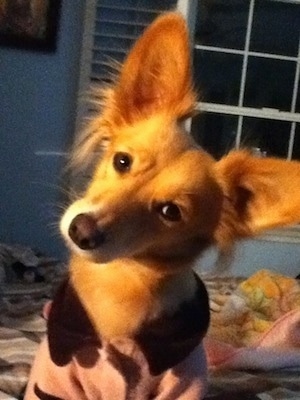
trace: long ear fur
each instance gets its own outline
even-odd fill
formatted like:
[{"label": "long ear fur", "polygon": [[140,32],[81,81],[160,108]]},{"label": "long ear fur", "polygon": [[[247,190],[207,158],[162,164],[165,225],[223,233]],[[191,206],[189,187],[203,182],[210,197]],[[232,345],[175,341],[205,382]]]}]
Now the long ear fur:
[{"label": "long ear fur", "polygon": [[224,246],[229,245],[235,238],[250,237],[259,234],[266,230],[281,226],[285,226],[300,222],[300,163],[295,161],[291,162],[272,158],[255,158],[245,151],[231,153],[216,163],[216,174],[225,196],[222,216],[220,225],[216,233],[217,242]]}]

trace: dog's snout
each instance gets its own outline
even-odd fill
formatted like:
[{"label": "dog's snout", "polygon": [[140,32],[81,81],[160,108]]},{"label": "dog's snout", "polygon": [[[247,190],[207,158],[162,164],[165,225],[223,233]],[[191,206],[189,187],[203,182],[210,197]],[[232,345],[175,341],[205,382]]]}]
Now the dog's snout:
[{"label": "dog's snout", "polygon": [[91,215],[87,214],[78,214],[72,221],[69,227],[69,235],[72,240],[80,249],[85,250],[91,250],[95,249],[104,243],[105,239],[105,234],[97,227],[97,223]]}]

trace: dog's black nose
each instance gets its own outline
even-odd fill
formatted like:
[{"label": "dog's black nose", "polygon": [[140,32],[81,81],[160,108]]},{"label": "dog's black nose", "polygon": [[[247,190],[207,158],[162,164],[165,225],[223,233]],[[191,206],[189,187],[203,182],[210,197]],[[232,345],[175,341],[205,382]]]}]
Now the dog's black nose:
[{"label": "dog's black nose", "polygon": [[105,240],[105,236],[103,232],[98,229],[97,224],[94,218],[88,214],[83,213],[76,216],[72,221],[69,227],[69,235],[72,240],[80,249],[85,250],[92,250],[103,244]]}]

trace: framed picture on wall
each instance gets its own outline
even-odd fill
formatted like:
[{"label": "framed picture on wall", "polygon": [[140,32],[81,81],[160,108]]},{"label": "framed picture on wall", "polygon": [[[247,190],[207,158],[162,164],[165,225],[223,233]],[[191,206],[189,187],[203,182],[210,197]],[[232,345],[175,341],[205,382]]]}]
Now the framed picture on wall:
[{"label": "framed picture on wall", "polygon": [[0,45],[5,46],[44,51],[55,51],[58,31],[58,25],[62,0],[0,0]]}]

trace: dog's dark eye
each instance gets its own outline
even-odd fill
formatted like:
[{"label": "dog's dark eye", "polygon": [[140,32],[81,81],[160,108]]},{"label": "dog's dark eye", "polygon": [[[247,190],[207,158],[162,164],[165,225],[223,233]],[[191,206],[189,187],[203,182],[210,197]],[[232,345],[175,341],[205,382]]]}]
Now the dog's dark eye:
[{"label": "dog's dark eye", "polygon": [[119,152],[115,154],[113,160],[113,165],[116,171],[120,173],[124,173],[129,171],[131,167],[132,163],[132,159],[130,155],[126,153],[120,152]]},{"label": "dog's dark eye", "polygon": [[175,204],[171,202],[165,202],[167,203],[162,203],[157,206],[156,208],[159,213],[161,216],[163,218],[168,221],[175,222],[180,220],[181,218],[181,213],[179,207]]}]

